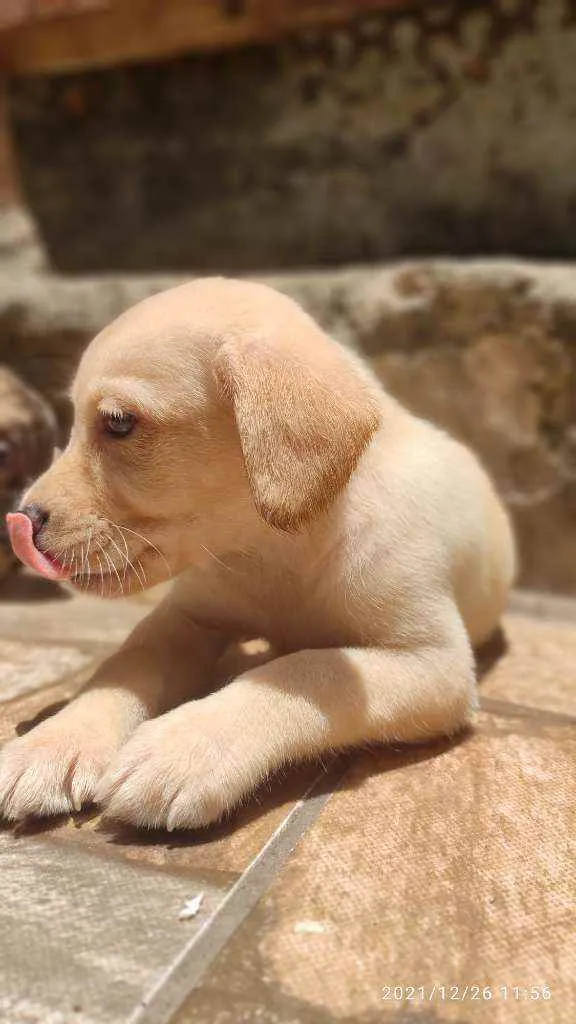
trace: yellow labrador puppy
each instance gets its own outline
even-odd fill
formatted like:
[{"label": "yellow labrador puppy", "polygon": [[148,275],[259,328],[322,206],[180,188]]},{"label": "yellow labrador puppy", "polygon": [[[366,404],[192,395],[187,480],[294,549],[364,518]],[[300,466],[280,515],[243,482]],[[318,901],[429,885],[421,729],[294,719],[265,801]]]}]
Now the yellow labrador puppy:
[{"label": "yellow labrador puppy", "polygon": [[[515,552],[508,520],[485,473],[469,451],[395,402],[357,358],[330,339],[294,302],[263,285],[206,278],[145,300],[106,328],[85,351],[73,388],[75,420],[68,448],[25,495],[21,512],[9,519],[13,545],[22,559],[45,574],[111,597],[177,576],[172,590],[68,707],[4,748],[0,767],[0,808],[7,819],[67,812],[95,799],[112,817],[141,826],[183,828],[208,825],[245,798],[266,776],[288,763],[352,745],[388,741],[414,742],[457,731],[467,723],[476,704],[473,646],[486,639],[498,622],[513,578]],[[268,637],[278,656],[210,692],[216,664],[229,642],[240,637]]]}]

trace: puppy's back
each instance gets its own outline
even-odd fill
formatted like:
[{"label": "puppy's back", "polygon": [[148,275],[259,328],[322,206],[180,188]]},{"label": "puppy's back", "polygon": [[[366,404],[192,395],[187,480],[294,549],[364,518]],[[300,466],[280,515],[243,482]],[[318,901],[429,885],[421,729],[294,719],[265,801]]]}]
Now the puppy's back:
[{"label": "puppy's back", "polygon": [[416,418],[387,397],[383,425],[362,462],[353,485],[355,509],[371,508],[376,531],[394,563],[386,565],[382,572],[401,590],[420,591],[418,598],[441,591],[454,599],[473,645],[478,646],[493,632],[505,607],[516,569],[515,544],[509,517],[487,473],[471,450],[428,422]]}]

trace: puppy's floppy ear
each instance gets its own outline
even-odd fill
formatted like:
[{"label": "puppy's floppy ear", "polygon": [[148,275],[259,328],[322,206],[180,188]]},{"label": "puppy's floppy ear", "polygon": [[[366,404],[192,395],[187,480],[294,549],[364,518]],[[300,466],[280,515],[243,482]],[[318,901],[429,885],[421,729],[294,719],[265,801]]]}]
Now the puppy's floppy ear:
[{"label": "puppy's floppy ear", "polygon": [[272,526],[287,531],[296,531],[324,512],[347,483],[368,443],[379,425],[380,416],[376,398],[369,384],[334,342],[327,338],[314,323],[314,330],[303,345],[301,339],[292,344],[246,337],[230,339],[221,346],[216,359],[216,376],[232,404],[246,468],[255,504],[262,518]]}]

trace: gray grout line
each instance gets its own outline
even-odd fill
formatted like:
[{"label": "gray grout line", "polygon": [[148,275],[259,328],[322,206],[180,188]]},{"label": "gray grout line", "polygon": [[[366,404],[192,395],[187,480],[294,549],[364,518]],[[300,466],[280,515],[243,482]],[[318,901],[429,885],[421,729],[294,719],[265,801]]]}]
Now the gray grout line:
[{"label": "gray grout line", "polygon": [[192,992],[214,960],[277,876],[298,843],[315,822],[349,765],[348,759],[338,757],[327,770],[317,777],[303,796],[266,843],[204,925],[190,940],[178,956],[128,1019],[127,1024],[167,1024],[175,1012]]},{"label": "gray grout line", "polygon": [[576,716],[532,705],[526,705],[510,701],[486,697],[480,695],[479,709],[500,717],[518,717],[534,719],[544,724],[559,725],[576,725]]}]

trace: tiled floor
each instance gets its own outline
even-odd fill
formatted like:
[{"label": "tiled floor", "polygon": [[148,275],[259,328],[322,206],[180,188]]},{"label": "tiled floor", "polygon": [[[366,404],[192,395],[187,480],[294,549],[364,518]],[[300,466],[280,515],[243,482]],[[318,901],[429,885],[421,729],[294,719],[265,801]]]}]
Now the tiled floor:
[{"label": "tiled floor", "polygon": [[[323,769],[307,766],[277,781],[225,825],[202,833],[182,835],[104,829],[96,813],[0,831],[0,1021],[4,1024],[237,1024],[295,1024],[470,1021],[570,1023],[576,1018],[576,877],[573,869],[576,840],[576,612],[573,604],[521,596],[505,623],[504,640],[481,660],[482,709],[475,731],[464,737],[415,749],[372,750],[336,759]],[[68,599],[51,586],[22,577],[0,592],[0,743],[72,694],[99,658],[148,610],[142,602],[110,603],[88,598]],[[178,916],[185,900],[204,892],[199,916],[184,922]]]}]

